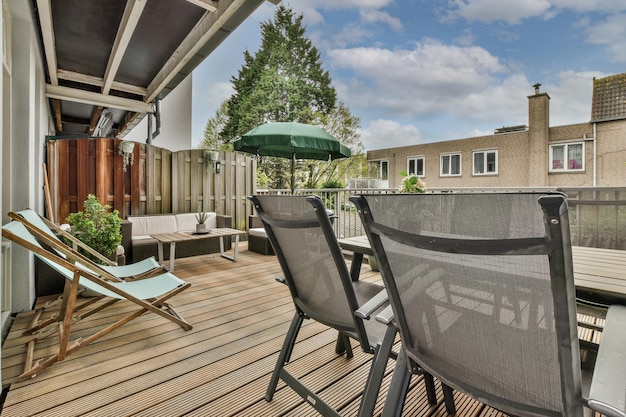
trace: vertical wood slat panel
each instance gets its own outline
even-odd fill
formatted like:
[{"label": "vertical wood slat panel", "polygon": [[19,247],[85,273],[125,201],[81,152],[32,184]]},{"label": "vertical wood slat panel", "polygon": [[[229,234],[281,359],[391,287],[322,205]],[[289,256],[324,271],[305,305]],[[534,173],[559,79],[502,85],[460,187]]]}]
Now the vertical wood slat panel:
[{"label": "vertical wood slat panel", "polygon": [[57,156],[57,161],[63,161],[66,163],[58,163],[58,187],[59,193],[57,197],[59,203],[57,216],[55,217],[59,223],[64,223],[69,213],[70,204],[69,199],[69,142],[65,141],[57,141],[58,149]]},{"label": "vertical wood slat panel", "polygon": [[104,139],[96,139],[95,170],[95,194],[100,202],[106,204],[109,200],[109,186],[108,181],[110,177],[108,174],[109,170],[108,163],[108,158],[109,141]]},{"label": "vertical wood slat panel", "polygon": [[[146,160],[144,173],[145,187],[145,213],[156,213],[156,196],[157,192],[155,182],[157,173],[156,168],[156,148],[148,145],[142,145],[145,149]],[[136,213],[140,213],[139,206]]]},{"label": "vertical wood slat panel", "polygon": [[84,201],[86,200],[90,190],[89,177],[89,144],[88,139],[77,139],[77,157],[76,172],[74,173],[77,183],[77,210],[82,211],[84,208]]},{"label": "vertical wood slat panel", "polygon": [[174,169],[172,152],[165,149],[160,149],[161,157],[161,213],[168,213],[173,212],[173,177]]},{"label": "vertical wood slat panel", "polygon": [[202,192],[203,174],[201,161],[201,150],[192,150],[189,152],[190,156],[190,197],[190,212],[197,212],[202,210]]},{"label": "vertical wood slat panel", "polygon": [[211,193],[211,189],[210,186],[212,178],[212,170],[210,166],[209,167],[204,158],[204,151],[200,151],[200,162],[201,166],[200,169],[202,173],[202,191],[201,189],[202,206],[201,207],[203,211],[213,211],[211,208],[211,201],[210,197]]},{"label": "vertical wood slat panel", "polygon": [[[113,207],[121,213],[125,212],[124,211],[124,197],[125,193],[124,186],[124,179],[123,156],[118,153],[120,152],[114,152],[113,176],[112,174],[114,186],[113,200],[114,202]],[[114,144],[114,149],[118,149],[120,141],[115,139]]]},{"label": "vertical wood slat panel", "polygon": [[130,168],[130,190],[125,190],[125,198],[127,193],[129,194],[129,204],[127,209],[124,214],[124,218],[135,211],[139,207],[141,199],[141,183],[140,172],[144,170],[143,167],[146,161],[142,151],[143,145],[136,143],[133,151],[134,155],[134,163]]},{"label": "vertical wood slat panel", "polygon": [[53,197],[53,208],[57,221],[63,221],[72,212],[82,209],[83,202],[89,193],[97,195],[99,199],[117,209],[123,218],[130,214],[150,214],[205,210],[233,216],[234,227],[245,228],[247,216],[253,211],[246,198],[254,192],[254,171],[256,164],[250,157],[220,150],[221,174],[216,174],[213,167],[206,168],[202,149],[175,152],[145,144],[135,144],[135,163],[129,167],[129,172],[123,172],[123,159],[117,151],[120,140],[83,138],[48,141],[49,180]]}]

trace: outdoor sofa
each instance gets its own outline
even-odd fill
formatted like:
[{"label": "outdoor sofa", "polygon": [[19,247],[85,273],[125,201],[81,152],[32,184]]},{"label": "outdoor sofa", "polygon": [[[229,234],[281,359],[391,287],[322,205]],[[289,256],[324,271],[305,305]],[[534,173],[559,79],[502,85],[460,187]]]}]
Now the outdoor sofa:
[{"label": "outdoor sofa", "polygon": [[261,221],[259,217],[255,215],[249,215],[248,246],[248,250],[266,255],[274,255],[274,251]]},{"label": "outdoor sofa", "polygon": [[[158,259],[158,242],[150,235],[180,232],[195,232],[197,221],[195,213],[179,213],[177,214],[161,214],[128,216],[127,220],[130,225],[123,228],[123,243],[127,256],[131,255],[131,261],[136,262],[152,256]],[[204,239],[200,241],[194,240],[180,242],[176,244],[176,258],[220,252],[219,239]],[[208,212],[208,217],[205,223],[207,229],[222,228],[232,228],[232,216],[217,214],[213,212]],[[225,250],[230,249],[232,241],[230,237],[224,237]],[[164,250],[164,259],[169,259],[169,250]]]}]

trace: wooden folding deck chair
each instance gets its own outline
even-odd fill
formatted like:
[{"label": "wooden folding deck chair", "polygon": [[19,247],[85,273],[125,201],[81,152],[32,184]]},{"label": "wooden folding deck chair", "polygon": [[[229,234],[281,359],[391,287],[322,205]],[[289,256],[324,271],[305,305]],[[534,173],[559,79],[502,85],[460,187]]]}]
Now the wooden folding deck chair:
[{"label": "wooden folding deck chair", "polygon": [[[70,248],[46,233],[34,235],[21,222],[13,221],[2,227],[2,236],[26,248],[65,277],[65,287],[62,299],[60,314],[46,319],[42,317],[45,307],[37,311],[30,327],[24,334],[33,336],[27,343],[27,357],[24,371],[17,380],[23,380],[34,375],[57,362],[63,361],[67,356],[148,311],[155,313],[177,324],[186,330],[193,329],[191,325],[180,316],[176,312],[166,301],[191,286],[170,273],[165,273],[147,278],[125,281],[104,270],[94,271],[71,261],[76,260]],[[70,335],[73,322],[89,316],[121,300],[127,300],[137,305],[138,309],[103,329],[88,337],[77,339],[70,346]],[[35,342],[59,331],[59,344],[57,353],[47,358],[40,359],[33,365]],[[99,295],[81,302],[77,299],[79,285]],[[54,247],[55,251],[47,250],[44,246]],[[75,313],[80,311],[80,315],[75,317]],[[62,252],[63,256],[54,251]]]},{"label": "wooden folding deck chair", "polygon": [[[167,272],[153,257],[150,257],[135,263],[127,265],[120,265],[102,255],[81,241],[77,238],[41,216],[32,209],[28,209],[17,212],[9,212],[8,216],[14,220],[18,221],[25,225],[36,237],[45,234],[61,243],[66,244],[59,236],[73,244],[67,246],[67,251],[78,262],[88,269],[97,271],[104,270],[119,278],[126,279],[139,279],[161,274]],[[97,264],[79,252],[79,248],[85,251],[97,259],[99,259]],[[64,252],[56,251],[60,256],[65,257]]]}]

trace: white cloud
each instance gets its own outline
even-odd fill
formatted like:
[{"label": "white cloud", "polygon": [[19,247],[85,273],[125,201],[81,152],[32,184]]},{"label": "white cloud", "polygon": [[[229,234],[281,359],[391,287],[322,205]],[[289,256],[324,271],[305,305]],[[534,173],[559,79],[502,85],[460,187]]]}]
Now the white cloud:
[{"label": "white cloud", "polygon": [[536,16],[542,15],[550,9],[550,2],[547,0],[519,0],[513,1],[491,0],[452,0],[451,2],[455,7],[450,12],[449,17],[453,17],[458,16],[470,21],[475,21],[490,22],[500,20],[506,21],[511,24],[519,24],[523,19]]},{"label": "white cloud", "polygon": [[595,22],[587,29],[587,41],[594,44],[607,45],[607,49],[611,55],[613,60],[617,62],[626,62],[626,13],[610,15],[604,20],[599,22]]},{"label": "white cloud", "polygon": [[593,77],[601,78],[609,75],[598,72],[586,72],[564,71],[558,74],[555,84],[547,83],[542,86],[542,91],[548,92],[551,99],[551,118],[550,122],[552,126],[556,126],[587,122],[591,117],[591,109],[593,82]]},{"label": "white cloud", "polygon": [[510,24],[519,24],[525,19],[541,16],[546,20],[553,17],[562,10],[570,10],[580,13],[592,12],[609,13],[621,12],[626,10],[626,2],[615,0],[519,0],[513,1],[491,0],[449,0],[451,8],[444,12],[445,19],[452,19],[460,17],[467,20],[485,22],[504,21]]},{"label": "white cloud", "polygon": [[371,122],[367,128],[361,131],[361,138],[366,150],[380,149],[419,143],[420,141],[420,133],[419,129],[412,125],[402,125],[396,121],[390,120],[379,119]]},{"label": "white cloud", "polygon": [[404,49],[394,50],[378,48],[364,48],[338,49],[327,51],[334,67],[350,70],[355,73],[355,77],[343,83],[337,82],[337,89],[348,104],[364,107],[372,107],[392,113],[418,117],[440,112],[448,112],[462,105],[463,100],[471,99],[472,95],[480,93],[499,83],[496,75],[506,74],[509,70],[500,60],[479,46],[463,47],[446,45],[434,40],[428,40],[418,44],[411,50]]},{"label": "white cloud", "polygon": [[393,31],[398,32],[402,31],[403,25],[400,20],[400,19],[393,17],[387,13],[379,10],[366,9],[361,11],[360,15],[363,22],[368,23],[372,23],[381,22],[387,24]]}]

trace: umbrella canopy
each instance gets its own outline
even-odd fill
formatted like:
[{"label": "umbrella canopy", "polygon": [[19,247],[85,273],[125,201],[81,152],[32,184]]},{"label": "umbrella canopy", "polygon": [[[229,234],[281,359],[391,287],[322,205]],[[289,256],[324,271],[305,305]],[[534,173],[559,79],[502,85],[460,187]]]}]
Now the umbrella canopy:
[{"label": "umbrella canopy", "polygon": [[351,157],[351,150],[318,126],[293,122],[274,122],[261,125],[244,134],[241,138],[233,142],[234,150],[261,156],[270,156],[292,159],[291,174],[292,178],[291,183],[292,194],[294,189],[295,165],[295,159],[307,159],[324,160]]}]

